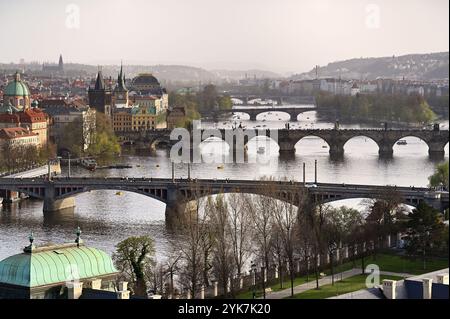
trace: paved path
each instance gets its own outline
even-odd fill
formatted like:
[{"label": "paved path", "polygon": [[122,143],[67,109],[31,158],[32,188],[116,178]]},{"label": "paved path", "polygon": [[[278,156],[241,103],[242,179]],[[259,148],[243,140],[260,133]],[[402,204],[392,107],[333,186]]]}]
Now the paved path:
[{"label": "paved path", "polygon": [[[354,276],[362,274],[361,269],[357,268],[353,268],[353,269],[339,273],[334,275],[335,282],[344,279]],[[280,299],[292,296],[291,295],[291,288],[287,288],[276,292],[266,293],[266,299]],[[302,292],[316,288],[316,280],[311,281],[294,287],[294,294],[302,293]],[[398,273],[385,271],[381,271],[380,274],[383,275],[387,275],[403,277],[411,277],[415,275],[406,273]],[[328,285],[326,284],[331,284],[332,280],[332,275],[319,279],[319,286]],[[262,297],[258,298],[261,299]]]},{"label": "paved path", "polygon": [[[280,299],[291,296],[291,288],[287,288],[289,289],[284,289],[279,291],[266,294],[266,299]],[[348,278],[356,275],[361,274],[361,270],[356,268],[340,273],[334,275],[335,281],[342,279]],[[294,287],[294,294],[296,294],[312,289],[316,288],[316,280],[311,281]],[[325,276],[319,280],[319,286],[328,285],[326,284],[331,284],[332,280],[332,276]]]}]

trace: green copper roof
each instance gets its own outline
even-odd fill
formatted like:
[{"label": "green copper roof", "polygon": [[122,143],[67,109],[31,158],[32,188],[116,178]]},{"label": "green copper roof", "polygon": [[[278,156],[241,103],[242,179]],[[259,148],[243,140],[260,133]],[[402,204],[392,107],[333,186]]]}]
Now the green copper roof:
[{"label": "green copper roof", "polygon": [[4,91],[4,95],[9,96],[29,96],[30,94],[27,85],[23,82],[22,82],[20,78],[20,74],[16,71],[15,77],[13,81],[8,83],[5,88]]},{"label": "green copper roof", "polygon": [[57,245],[46,248],[38,248],[29,253],[23,253],[12,256],[0,261],[0,283],[4,283],[21,286],[30,287],[34,287],[59,283],[76,279],[82,279],[113,274],[117,273],[110,256],[104,252],[98,249],[81,245],[78,247],[75,245],[67,245],[55,246]]}]

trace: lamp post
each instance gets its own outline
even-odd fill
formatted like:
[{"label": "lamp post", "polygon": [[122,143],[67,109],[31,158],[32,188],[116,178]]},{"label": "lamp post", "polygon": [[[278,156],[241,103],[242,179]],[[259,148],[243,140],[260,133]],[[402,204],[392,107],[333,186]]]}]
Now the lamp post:
[{"label": "lamp post", "polygon": [[71,154],[69,151],[68,156],[68,178],[70,178],[71,170]]},{"label": "lamp post", "polygon": [[263,266],[261,266],[261,273],[262,285],[263,295],[263,299],[266,299],[265,286],[265,267]]},{"label": "lamp post", "polygon": [[332,242],[330,246],[330,253],[329,251],[330,257],[330,264],[332,279],[332,285],[334,285],[334,276],[333,261],[334,253],[336,250],[337,246],[335,242]]},{"label": "lamp post", "polygon": [[256,265],[252,260],[251,265],[251,272],[253,272],[253,299],[256,299],[256,268],[257,270]]}]

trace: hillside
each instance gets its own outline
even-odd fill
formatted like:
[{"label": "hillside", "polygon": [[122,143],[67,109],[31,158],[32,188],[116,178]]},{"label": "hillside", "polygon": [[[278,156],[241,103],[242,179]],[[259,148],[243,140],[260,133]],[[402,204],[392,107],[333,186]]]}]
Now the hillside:
[{"label": "hillside", "polygon": [[[449,78],[449,52],[439,52],[441,53],[419,54],[374,58],[359,58],[329,63],[327,66],[323,66],[318,68],[319,77],[340,77],[344,79],[367,79],[371,80],[379,77],[400,79],[404,77],[413,80],[440,80]],[[294,79],[302,79],[315,78],[315,68],[310,71],[305,73],[295,75],[290,78]]]}]

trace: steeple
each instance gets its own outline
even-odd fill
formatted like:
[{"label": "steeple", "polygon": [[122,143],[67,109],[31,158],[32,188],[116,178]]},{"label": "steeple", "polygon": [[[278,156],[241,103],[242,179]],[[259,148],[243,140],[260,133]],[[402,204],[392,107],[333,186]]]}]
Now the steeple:
[{"label": "steeple", "polygon": [[16,82],[20,82],[20,75],[19,71],[16,71],[14,77],[14,81]]},{"label": "steeple", "polygon": [[117,85],[117,90],[120,91],[127,91],[127,89],[125,85],[125,77],[123,73],[123,69],[122,60],[121,62],[121,66],[120,71],[118,76]]},{"label": "steeple", "polygon": [[94,90],[104,90],[105,88],[104,82],[102,74],[101,67],[99,67],[96,81]]},{"label": "steeple", "polygon": [[64,67],[63,66],[63,61],[62,54],[61,53],[59,59],[59,63],[58,63],[60,68]]}]

